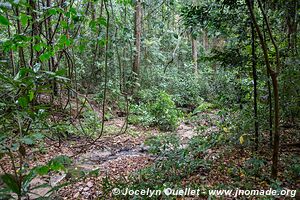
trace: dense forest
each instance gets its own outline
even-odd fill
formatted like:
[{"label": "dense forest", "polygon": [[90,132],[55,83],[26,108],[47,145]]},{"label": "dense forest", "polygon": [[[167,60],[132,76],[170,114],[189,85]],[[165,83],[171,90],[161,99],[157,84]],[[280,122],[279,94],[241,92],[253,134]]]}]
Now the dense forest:
[{"label": "dense forest", "polygon": [[95,0],[0,0],[0,199],[253,199],[300,199],[300,33],[299,28],[300,0]]}]

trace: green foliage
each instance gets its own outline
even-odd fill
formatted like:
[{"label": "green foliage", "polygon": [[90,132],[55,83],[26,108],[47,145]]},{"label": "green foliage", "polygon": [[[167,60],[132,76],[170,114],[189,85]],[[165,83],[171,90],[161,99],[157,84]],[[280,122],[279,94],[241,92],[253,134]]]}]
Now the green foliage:
[{"label": "green foliage", "polygon": [[205,102],[202,102],[198,107],[194,109],[193,114],[202,113],[200,112],[206,111],[210,111],[208,110],[212,109],[216,107],[214,104]]},{"label": "green foliage", "polygon": [[[40,6],[38,1],[15,1],[0,2],[0,155],[4,154],[13,162],[19,163],[21,168],[25,166],[24,159],[32,147],[41,146],[44,136],[67,137],[71,134],[97,135],[102,129],[97,112],[85,105],[81,113],[73,119],[73,114],[68,115],[68,106],[75,108],[74,97],[80,100],[80,96],[92,94],[99,105],[105,100],[105,115],[103,120],[110,120],[115,110],[127,111],[127,103],[123,99],[129,99],[130,109],[129,122],[146,126],[157,126],[164,131],[175,131],[182,115],[179,109],[189,112],[192,123],[209,118],[209,111],[217,107],[221,109],[219,113],[220,123],[216,124],[221,134],[213,132],[208,137],[194,137],[186,149],[181,149],[177,138],[172,135],[151,138],[146,142],[150,147],[150,152],[160,157],[159,162],[140,172],[139,179],[131,178],[131,186],[135,188],[150,186],[154,188],[180,185],[180,180],[195,171],[204,161],[198,158],[204,151],[217,143],[234,144],[241,148],[250,147],[253,143],[254,122],[259,122],[259,135],[264,136],[269,129],[269,103],[273,94],[272,87],[268,88],[272,83],[269,79],[257,34],[254,42],[250,42],[251,30],[251,22],[246,4],[241,1],[230,0],[218,1],[187,1],[177,0],[163,1],[158,5],[153,1],[142,1],[143,18],[142,43],[139,75],[132,73],[133,58],[136,52],[134,24],[135,2],[130,0],[104,1],[75,1],[75,3],[64,2],[58,5]],[[300,86],[299,53],[297,49],[300,37],[297,31],[299,5],[293,1],[263,1],[270,28],[280,55],[280,69],[278,73],[280,101],[280,122],[296,124],[300,114]],[[5,194],[12,192],[22,197],[27,188],[26,184],[37,174],[41,175],[53,170],[62,170],[64,165],[69,163],[59,159],[39,168],[34,172],[19,170],[24,174],[25,188],[21,188],[17,176],[7,173],[2,178],[8,189]],[[276,51],[258,5],[255,1],[253,8],[269,52],[269,61],[273,69],[277,62],[275,57]],[[258,174],[266,165],[263,159],[256,157],[246,162],[246,171],[250,176]],[[258,117],[253,117],[253,82],[252,63],[256,61],[258,100]],[[198,58],[197,74],[192,62],[191,38],[196,39]],[[57,100],[58,95],[62,96],[60,104],[67,102],[61,119],[56,120]],[[299,164],[293,162],[290,167],[286,169],[293,178],[299,176]],[[238,180],[238,167],[233,166],[230,175]],[[256,57],[251,56],[251,44],[256,47]],[[50,97],[48,102],[38,101],[41,96]],[[211,126],[206,123],[197,130],[203,130]],[[103,90],[107,91],[104,99]],[[70,121],[76,125],[69,126]],[[68,91],[68,99],[64,96]],[[275,183],[278,187],[283,185]],[[103,31],[108,26],[107,32]]]},{"label": "green foliage", "polygon": [[145,145],[149,146],[149,151],[151,154],[162,155],[167,154],[173,151],[178,148],[179,148],[179,138],[173,135],[158,135],[160,136],[152,137],[150,138],[145,141]]},{"label": "green foliage", "polygon": [[[0,101],[1,118],[0,121],[1,134],[0,141],[0,154],[9,158],[10,162],[14,165],[18,162],[19,168],[13,168],[13,174],[6,173],[1,177],[2,181],[5,185],[5,187],[1,192],[1,196],[9,196],[14,193],[20,198],[30,193],[33,188],[30,188],[30,182],[39,175],[44,175],[50,171],[58,171],[65,170],[64,165],[68,158],[64,158],[60,157],[52,160],[47,165],[30,169],[25,161],[30,147],[35,146],[39,146],[43,140],[45,132],[43,130],[48,127],[47,124],[49,108],[48,106],[37,103],[37,95],[43,92],[43,95],[47,95],[47,91],[49,87],[49,82],[55,79],[63,83],[66,79],[60,75],[62,75],[62,71],[53,72],[43,71],[39,69],[39,66],[35,66],[33,69],[25,68],[21,68],[14,78],[4,72],[0,72],[0,88],[2,92],[2,97]],[[36,186],[39,187],[46,187],[46,185]],[[0,159],[4,159],[2,155]]]},{"label": "green foliage", "polygon": [[299,177],[300,175],[300,164],[298,163],[294,163],[296,164],[292,164],[291,167],[291,171],[294,178]]},{"label": "green foliage", "polygon": [[164,92],[159,92],[157,99],[151,106],[150,110],[155,119],[155,124],[157,124],[160,129],[163,130],[171,131],[176,129],[178,125],[179,119],[181,115],[179,111],[177,110],[174,102],[171,98],[171,96]]},{"label": "green foliage", "polygon": [[129,116],[129,123],[136,124],[140,124],[146,127],[155,125],[154,124],[155,119],[154,117],[151,113],[151,111],[148,105],[143,103],[139,104],[141,105],[131,105],[130,108],[131,113]]},{"label": "green foliage", "polygon": [[246,173],[250,176],[254,176],[259,177],[261,175],[261,171],[265,168],[267,167],[265,166],[267,162],[264,159],[260,158],[253,157],[246,161],[246,170],[247,168]]},{"label": "green foliage", "polygon": [[0,191],[0,198],[8,198],[6,197],[12,198],[12,193],[17,195],[19,198],[24,197],[30,194],[34,194],[34,190],[40,188],[49,188],[48,192],[44,195],[46,196],[66,185],[66,184],[57,185],[51,189],[50,180],[46,183],[41,184],[33,187],[31,185],[33,179],[49,174],[50,172],[65,171],[67,170],[66,166],[70,165],[71,161],[69,157],[63,156],[59,156],[52,159],[45,165],[38,166],[31,169],[24,168],[21,170],[15,172],[15,174],[10,174],[6,173],[0,176],[0,181],[4,182],[4,187]]},{"label": "green foliage", "polygon": [[174,68],[170,69],[165,73],[163,72],[163,68],[158,67],[149,72],[145,72],[146,77],[143,78],[143,82],[141,86],[146,91],[151,94],[156,93],[152,91],[161,90],[166,91],[167,93],[172,95],[172,100],[175,102],[176,106],[187,108],[191,107],[193,108],[197,106],[203,99],[208,100],[212,99],[215,94],[211,92],[212,88],[209,86],[212,81],[212,74],[208,68],[199,70],[199,75],[195,77],[193,70],[192,65],[185,65],[183,69]]},{"label": "green foliage", "polygon": [[0,16],[0,23],[3,25],[9,25],[9,22],[7,18],[1,15]]},{"label": "green foliage", "polygon": [[300,166],[299,162],[300,160],[299,158],[295,156],[292,156],[285,161],[286,163],[290,163],[288,164],[287,165],[285,176],[289,177],[291,181],[292,180],[297,180],[297,176],[298,178],[300,175]]},{"label": "green foliage", "polygon": [[134,123],[140,123],[146,126],[158,126],[161,130],[166,131],[172,131],[176,129],[178,125],[180,117],[182,117],[181,112],[176,108],[175,104],[170,95],[163,91],[160,91],[155,94],[149,96],[145,96],[143,91],[141,95],[141,100],[146,102],[142,102],[138,105],[132,105],[130,111],[134,114],[129,116],[129,122]]}]

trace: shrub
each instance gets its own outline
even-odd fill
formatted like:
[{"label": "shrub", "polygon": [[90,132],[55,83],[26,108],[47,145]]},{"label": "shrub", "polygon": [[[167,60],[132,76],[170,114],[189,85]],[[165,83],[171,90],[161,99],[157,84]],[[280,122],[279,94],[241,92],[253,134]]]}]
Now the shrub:
[{"label": "shrub", "polygon": [[180,111],[176,109],[176,107],[174,101],[172,100],[170,95],[163,91],[161,91],[158,95],[158,97],[156,101],[151,107],[151,112],[155,119],[155,122],[161,130],[169,131],[173,131],[177,128],[180,117],[182,115]]},{"label": "shrub", "polygon": [[141,101],[139,105],[131,105],[131,111],[132,115],[130,115],[129,120],[130,123],[135,123],[135,124],[139,123],[145,126],[158,126],[160,130],[167,131],[172,131],[176,129],[178,125],[180,118],[183,114],[178,110],[177,110],[176,106],[170,95],[163,91],[159,91],[150,98],[141,98]]}]

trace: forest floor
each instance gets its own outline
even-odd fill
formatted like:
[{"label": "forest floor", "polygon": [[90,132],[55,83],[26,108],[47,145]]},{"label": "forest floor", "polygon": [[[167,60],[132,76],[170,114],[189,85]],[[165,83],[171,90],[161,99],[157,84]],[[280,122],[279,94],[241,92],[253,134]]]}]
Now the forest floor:
[{"label": "forest floor", "polygon": [[[88,148],[86,152],[79,154],[77,146],[86,142],[84,138],[79,138],[62,142],[60,148],[56,147],[49,142],[46,148],[48,153],[39,156],[39,163],[35,162],[31,164],[42,164],[54,157],[58,155],[66,155],[74,158],[74,162],[73,160],[72,168],[87,172],[99,171],[99,175],[85,178],[73,184],[68,185],[59,191],[57,195],[66,199],[92,199],[101,196],[101,187],[102,179],[107,176],[111,178],[125,178],[131,173],[147,166],[153,163],[158,158],[148,153],[148,147],[144,145],[145,139],[162,134],[172,134],[170,133],[162,133],[157,129],[153,128],[149,129],[138,127],[133,125],[129,125],[129,129],[127,133],[119,135],[106,135],[102,137],[93,145]],[[179,137],[183,148],[193,136],[197,135],[194,125],[182,122],[181,123],[175,132]],[[50,179],[50,184],[53,186],[57,185],[65,180],[69,179],[68,174],[54,174]],[[115,118],[105,123],[106,127],[121,128],[124,122],[124,118]],[[40,195],[44,195],[50,188],[45,189],[39,189],[34,192]],[[36,179],[32,185],[44,183],[44,180],[40,179]]]},{"label": "forest floor", "polygon": [[[49,182],[52,187],[56,187],[63,183],[70,183],[57,191],[55,195],[59,199],[93,199],[103,196],[102,189],[102,185],[107,176],[112,180],[122,178],[126,180],[128,175],[133,172],[151,165],[159,158],[149,153],[145,141],[149,138],[164,134],[176,134],[180,139],[180,148],[185,148],[194,136],[199,135],[206,137],[211,133],[220,131],[216,124],[222,119],[216,114],[218,110],[212,110],[200,113],[197,121],[182,121],[176,131],[172,133],[168,132],[161,132],[155,128],[145,128],[133,125],[129,125],[128,130],[125,134],[107,133],[102,136],[95,144],[89,145],[85,152],[79,153],[83,144],[88,144],[86,137],[71,137],[66,140],[62,140],[60,147],[51,140],[46,140],[43,153],[36,148],[28,152],[27,161],[30,167],[45,164],[51,159],[59,155],[66,155],[72,157],[73,163],[68,168],[72,170],[84,171],[86,175],[79,180],[73,181],[72,173],[53,173],[48,176],[40,178],[35,178],[30,185],[34,186]],[[183,185],[186,182],[204,185],[208,188],[213,188],[222,184],[233,184],[241,188],[250,181],[253,186],[258,186],[262,189],[267,189],[271,187],[271,183],[255,176],[246,175],[245,167],[251,158],[251,149],[237,148],[231,148],[233,146],[219,145],[208,149],[200,157],[212,163],[209,170],[200,170],[187,177],[182,180]],[[300,181],[291,181],[286,174],[280,172],[279,176],[283,186],[290,189],[300,188]],[[116,130],[121,128],[124,122],[124,118],[119,117],[108,120],[104,123],[107,130]],[[268,163],[263,164],[266,166],[271,166],[271,155],[266,143],[259,154],[264,155]],[[51,188],[41,188],[33,191],[37,195],[31,195],[31,198],[46,194]],[[291,157],[291,152],[283,152],[281,158],[283,162]],[[269,170],[265,169],[259,173],[269,176]],[[281,163],[281,172],[286,168],[285,163]],[[200,126],[206,126],[206,130],[196,130]],[[298,156],[299,152],[292,152],[292,156]],[[206,199],[206,196],[192,199]],[[86,174],[91,174],[96,171],[99,171],[91,176]],[[7,170],[12,166],[7,165]],[[289,131],[298,131],[293,129]]]}]

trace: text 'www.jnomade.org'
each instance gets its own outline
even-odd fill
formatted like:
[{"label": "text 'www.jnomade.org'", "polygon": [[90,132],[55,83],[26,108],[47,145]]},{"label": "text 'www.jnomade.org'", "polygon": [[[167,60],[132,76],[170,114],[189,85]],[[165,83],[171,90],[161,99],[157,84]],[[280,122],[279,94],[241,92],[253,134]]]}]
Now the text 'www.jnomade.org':
[{"label": "text 'www.jnomade.org'", "polygon": [[204,191],[200,189],[194,189],[190,188],[178,189],[167,188],[160,190],[154,190],[149,188],[143,189],[135,189],[125,188],[121,189],[119,188],[115,188],[111,191],[113,195],[128,196],[146,196],[148,197],[164,195],[169,196],[201,196],[205,195],[212,196],[225,196],[229,197],[248,196],[271,196],[275,197],[278,196],[295,197],[297,191],[295,190],[283,189],[285,190],[276,190],[271,188],[267,190],[247,190],[237,189],[239,188],[232,190],[210,190]]}]

